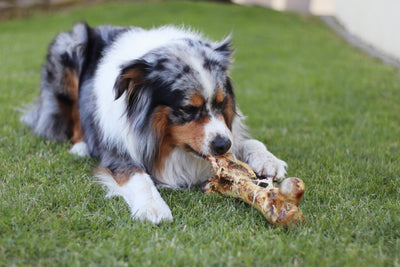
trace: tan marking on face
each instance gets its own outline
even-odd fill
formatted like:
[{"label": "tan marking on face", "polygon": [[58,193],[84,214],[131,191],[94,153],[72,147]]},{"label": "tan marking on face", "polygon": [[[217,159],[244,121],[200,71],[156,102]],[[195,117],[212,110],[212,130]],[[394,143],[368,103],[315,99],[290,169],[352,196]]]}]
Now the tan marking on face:
[{"label": "tan marking on face", "polygon": [[224,99],[224,95],[222,89],[218,89],[217,94],[216,92],[216,97],[215,99],[217,103],[222,103]]},{"label": "tan marking on face", "polygon": [[189,100],[191,104],[192,105],[196,107],[199,107],[203,106],[204,102],[204,99],[202,95],[198,93],[194,93],[190,98]]},{"label": "tan marking on face", "polygon": [[209,117],[198,121],[193,121],[180,125],[173,125],[167,120],[170,113],[170,108],[164,107],[160,107],[155,113],[153,119],[153,128],[158,140],[158,151],[153,168],[156,174],[156,178],[162,180],[161,174],[162,175],[164,168],[165,160],[175,147],[179,147],[183,150],[187,151],[192,150],[201,154],[204,146],[205,134],[204,125],[209,121]]},{"label": "tan marking on face", "polygon": [[234,117],[236,115],[235,110],[233,99],[232,100],[231,96],[227,95],[226,100],[226,106],[224,110],[223,111],[223,116],[228,127],[229,128],[231,128]]},{"label": "tan marking on face", "polygon": [[202,153],[205,137],[205,131],[204,126],[209,122],[209,118],[206,117],[198,121],[193,121],[186,123],[182,125],[177,125],[170,127],[171,136],[176,145],[187,151],[189,147],[198,153]]}]

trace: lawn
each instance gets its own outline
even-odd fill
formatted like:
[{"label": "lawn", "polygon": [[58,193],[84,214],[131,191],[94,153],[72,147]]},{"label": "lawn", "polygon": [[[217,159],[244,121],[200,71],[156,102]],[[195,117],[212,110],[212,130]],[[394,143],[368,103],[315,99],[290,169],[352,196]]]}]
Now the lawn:
[{"label": "lawn", "polygon": [[[95,6],[72,8],[52,14],[37,13],[29,18],[0,22],[0,266],[292,266],[400,266],[400,81],[398,69],[383,64],[348,45],[317,18],[277,12],[261,8],[201,2],[178,2],[102,4]],[[44,62],[47,45],[57,32],[69,29],[74,22],[83,20],[93,25],[107,24],[130,25],[149,27],[165,24],[184,24],[205,32],[210,38],[221,39],[231,32],[236,50],[234,67],[231,72],[239,104],[247,119],[252,135],[266,143],[270,150],[289,164],[288,175],[302,177],[308,189],[301,206],[308,219],[297,228],[285,229],[269,225],[260,213],[243,203],[217,195],[204,195],[198,187],[188,191],[160,190],[172,211],[175,221],[157,226],[131,221],[128,208],[122,199],[105,199],[103,189],[92,181],[92,169],[97,165],[94,160],[76,158],[68,153],[69,144],[52,142],[35,137],[20,122],[18,108],[38,97],[41,66]]]}]

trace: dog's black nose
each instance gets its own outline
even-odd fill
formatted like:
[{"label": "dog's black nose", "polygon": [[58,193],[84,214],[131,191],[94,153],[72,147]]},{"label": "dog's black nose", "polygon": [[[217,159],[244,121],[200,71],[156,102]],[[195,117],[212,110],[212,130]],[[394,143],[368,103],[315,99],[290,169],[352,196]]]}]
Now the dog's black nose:
[{"label": "dog's black nose", "polygon": [[211,142],[211,146],[213,153],[214,151],[214,155],[222,155],[226,153],[230,148],[232,144],[229,138],[218,136]]}]

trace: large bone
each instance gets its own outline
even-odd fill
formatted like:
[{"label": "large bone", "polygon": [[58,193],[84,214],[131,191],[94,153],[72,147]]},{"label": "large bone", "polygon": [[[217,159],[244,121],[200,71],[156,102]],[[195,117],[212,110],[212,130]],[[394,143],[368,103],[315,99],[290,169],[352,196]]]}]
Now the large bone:
[{"label": "large bone", "polygon": [[[299,207],[305,191],[305,184],[300,178],[288,178],[283,181],[279,187],[275,187],[273,183],[272,178],[259,180],[249,165],[225,155],[223,156],[208,156],[207,159],[211,164],[215,176],[209,179],[203,186],[204,193],[212,193],[217,192],[223,195],[236,198],[245,202],[251,205],[262,213],[269,222],[275,225],[294,225],[305,218],[304,217]],[[267,185],[266,187],[258,186],[261,184]]]}]

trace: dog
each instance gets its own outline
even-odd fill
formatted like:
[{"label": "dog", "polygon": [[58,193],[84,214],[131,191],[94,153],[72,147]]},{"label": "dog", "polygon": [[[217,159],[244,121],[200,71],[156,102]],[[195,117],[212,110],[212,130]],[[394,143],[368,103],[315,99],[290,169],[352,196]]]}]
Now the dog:
[{"label": "dog", "polygon": [[147,30],[137,27],[98,26],[92,27],[85,23],[76,23],[71,31],[58,34],[48,48],[47,60],[42,70],[41,91],[38,100],[26,110],[21,119],[38,136],[60,141],[71,140],[72,144],[71,153],[80,156],[90,156],[98,159],[100,164],[95,173],[95,178],[106,188],[108,197],[122,196],[128,205],[134,219],[157,223],[174,220],[170,208],[162,198],[156,187],[185,188],[203,183],[212,176],[209,164],[205,159],[207,155],[222,155],[230,151],[239,159],[249,164],[259,176],[270,177],[279,180],[285,176],[287,164],[270,153],[264,144],[249,137],[243,122],[244,118],[237,106],[229,70],[232,65],[231,36],[220,42],[211,41],[199,33],[183,27],[167,26]]}]

